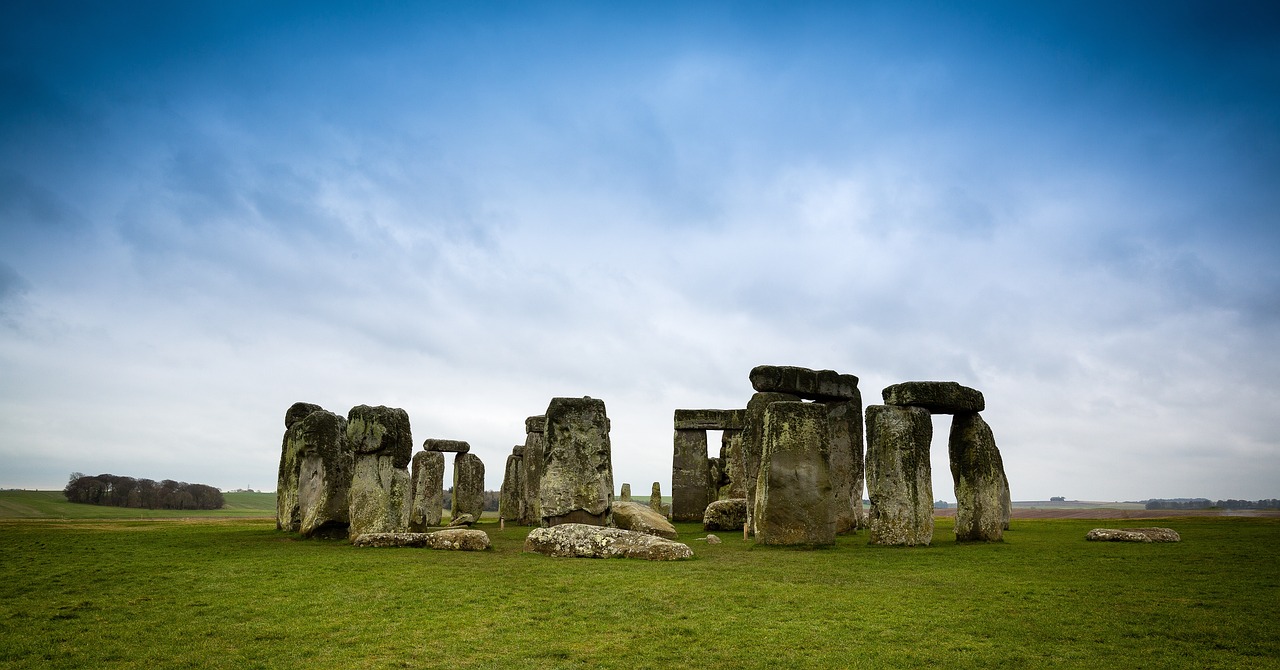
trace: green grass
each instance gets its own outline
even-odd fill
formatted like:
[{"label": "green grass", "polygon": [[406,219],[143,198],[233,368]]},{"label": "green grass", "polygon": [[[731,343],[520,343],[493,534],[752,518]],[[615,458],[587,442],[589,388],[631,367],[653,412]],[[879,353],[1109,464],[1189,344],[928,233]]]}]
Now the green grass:
[{"label": "green grass", "polygon": [[139,519],[174,518],[275,517],[275,493],[224,493],[225,506],[218,510],[154,510],[71,503],[66,500],[61,491],[44,491],[9,490],[0,492],[0,518],[55,519]]},{"label": "green grass", "polygon": [[956,545],[948,519],[940,519],[932,548],[870,548],[865,533],[841,538],[834,549],[807,551],[753,547],[735,533],[720,533],[725,544],[708,547],[697,524],[677,525],[697,557],[676,563],[550,558],[520,552],[528,528],[482,523],[495,545],[490,552],[460,553],[410,549],[357,549],[338,541],[304,541],[275,530],[272,519],[203,519],[175,522],[140,520],[0,520],[0,668],[168,667],[378,667],[504,668],[835,667],[1278,667],[1280,602],[1280,520],[1267,518],[1188,518],[1158,522],[1182,532],[1183,543],[1159,545],[1086,543],[1087,529],[1116,521],[1015,521],[1003,544]]}]

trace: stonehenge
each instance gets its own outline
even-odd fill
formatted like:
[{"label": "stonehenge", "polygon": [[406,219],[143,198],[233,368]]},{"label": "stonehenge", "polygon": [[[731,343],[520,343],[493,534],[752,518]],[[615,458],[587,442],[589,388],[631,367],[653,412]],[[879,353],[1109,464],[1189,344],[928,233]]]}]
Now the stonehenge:
[{"label": "stonehenge", "polygon": [[545,439],[546,417],[542,415],[528,417],[525,421],[526,439],[524,444],[522,459],[522,480],[524,487],[524,498],[523,515],[514,521],[523,525],[538,525],[541,520],[540,504],[539,500],[541,476],[545,451]]},{"label": "stonehenge", "polygon": [[453,491],[451,507],[451,520],[456,520],[464,515],[472,515],[476,520],[482,517],[484,505],[484,464],[477,455],[466,452],[459,452],[455,457],[453,475]]},{"label": "stonehenge", "polygon": [[835,543],[835,508],[830,465],[830,448],[827,409],[821,404],[788,401],[769,404],[764,414],[763,445],[754,512],[757,543],[769,545],[829,545]]},{"label": "stonehenge", "polygon": [[[672,471],[672,519],[678,521],[700,521],[708,504],[720,498],[719,494],[724,478],[732,479],[734,469],[742,470],[732,455],[739,448],[745,410],[677,409],[674,413],[674,451]],[[722,430],[721,457],[714,458],[708,457],[707,430]],[[739,481],[745,480],[744,474]]]},{"label": "stonehenge", "polygon": [[301,521],[298,500],[298,477],[299,459],[298,452],[302,444],[300,440],[291,440],[293,426],[311,413],[323,409],[318,405],[298,401],[287,409],[284,420],[286,429],[282,443],[281,456],[278,470],[277,491],[277,529],[294,532],[298,530]]},{"label": "stonehenge", "polygon": [[407,468],[411,460],[412,442],[408,415],[403,409],[378,406],[359,405],[348,411],[346,437],[355,456],[349,492],[350,538],[366,533],[402,532],[408,525],[410,474]]},{"label": "stonehenge", "polygon": [[866,467],[868,493],[871,503],[870,526],[870,544],[910,546],[931,544],[933,529],[933,499],[929,452],[932,436],[932,424],[929,411],[919,407],[902,407],[887,405],[873,405],[866,408],[867,442]]},{"label": "stonehenge", "polygon": [[588,397],[578,398],[552,398],[546,412],[545,447],[539,492],[541,523],[544,527],[567,523],[607,526],[614,490],[608,420],[603,401]]},{"label": "stonehenge", "polygon": [[525,517],[525,487],[523,479],[523,445],[517,445],[507,459],[504,471],[504,479],[500,490],[499,517],[504,520],[509,519],[517,523]]},{"label": "stonehenge", "polygon": [[412,458],[411,481],[411,505],[407,528],[412,532],[424,532],[427,528],[439,526],[442,518],[443,500],[443,481],[445,461],[442,452],[428,451],[420,451]]},{"label": "stonehenge", "polygon": [[349,523],[348,491],[351,479],[352,455],[345,442],[346,420],[337,414],[323,410],[316,410],[295,424],[291,431],[301,443],[298,449],[298,484],[297,499],[299,514],[298,532],[304,537],[335,534],[345,536]]}]

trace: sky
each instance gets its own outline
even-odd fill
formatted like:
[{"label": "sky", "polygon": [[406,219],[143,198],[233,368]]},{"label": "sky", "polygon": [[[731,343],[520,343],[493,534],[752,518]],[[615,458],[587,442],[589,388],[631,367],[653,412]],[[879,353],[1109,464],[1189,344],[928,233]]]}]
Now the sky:
[{"label": "sky", "polygon": [[[485,463],[487,488],[499,488],[506,456],[553,396],[601,397],[610,416],[614,482],[670,490],[673,410],[745,407],[754,365],[794,365],[858,375],[865,404],[878,404],[883,387],[907,380],[952,380],[982,391],[1015,499],[1280,498],[1280,8],[1245,2],[718,3],[67,2],[53,0],[0,6],[0,487],[60,489],[73,471],[274,490],[285,409],[302,400],[342,414],[357,404],[400,406],[410,414],[416,450],[424,438],[466,439]],[[955,500],[946,456],[947,416],[934,417],[934,498]]]}]

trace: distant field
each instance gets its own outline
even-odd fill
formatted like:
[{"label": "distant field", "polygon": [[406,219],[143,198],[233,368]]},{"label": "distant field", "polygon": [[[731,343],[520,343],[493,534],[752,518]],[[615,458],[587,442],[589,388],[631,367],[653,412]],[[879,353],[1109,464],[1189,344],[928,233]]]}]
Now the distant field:
[{"label": "distant field", "polygon": [[1276,667],[1280,644],[1275,622],[1280,614],[1280,518],[1180,518],[1163,522],[1182,533],[1183,543],[1155,545],[1088,543],[1082,537],[1096,520],[1016,520],[1004,544],[954,544],[950,519],[939,519],[933,547],[911,549],[869,547],[865,533],[841,538],[833,549],[807,551],[753,547],[735,533],[721,533],[724,544],[710,547],[697,523],[676,525],[696,558],[678,563],[550,558],[521,552],[528,528],[482,523],[495,545],[486,553],[458,553],[408,549],[356,549],[342,541],[305,541],[275,530],[271,519],[202,519],[185,521],[0,519],[0,668],[167,667],[663,668],[1032,667]]},{"label": "distant field", "polygon": [[61,491],[25,491],[0,491],[0,518],[55,519],[118,519],[264,517],[275,517],[275,493],[224,493],[225,506],[218,510],[154,510],[68,503]]}]

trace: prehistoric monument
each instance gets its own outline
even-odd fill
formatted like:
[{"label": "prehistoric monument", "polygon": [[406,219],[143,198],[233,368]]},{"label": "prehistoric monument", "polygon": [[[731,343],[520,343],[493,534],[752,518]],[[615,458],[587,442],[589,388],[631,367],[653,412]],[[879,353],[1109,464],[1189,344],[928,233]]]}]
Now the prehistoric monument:
[{"label": "prehistoric monument", "polygon": [[545,455],[545,434],[547,422],[545,414],[525,418],[526,439],[524,445],[522,460],[522,481],[524,488],[524,501],[523,513],[517,521],[524,525],[539,525],[541,521],[540,494],[541,480]]},{"label": "prehistoric monument", "polygon": [[[700,410],[677,409],[674,413],[675,434],[672,473],[672,519],[676,521],[701,521],[708,504],[720,498],[719,492],[724,478],[732,480],[734,471],[742,472],[741,459],[735,456],[740,450],[744,411],[704,409]],[[708,458],[707,430],[723,430],[721,458]],[[738,474],[738,482],[745,481],[745,474]]]},{"label": "prehistoric monument", "polygon": [[526,488],[524,480],[524,467],[523,463],[524,445],[515,445],[507,458],[504,470],[504,479],[500,490],[499,507],[499,516],[504,522],[508,519],[516,523],[521,523],[526,515],[525,509],[526,503]]},{"label": "prehistoric monument", "polygon": [[352,539],[363,533],[403,531],[408,526],[410,477],[407,467],[411,461],[412,441],[408,415],[403,409],[360,405],[350,409],[347,419],[346,439],[355,455],[349,494],[350,523],[349,534]]},{"label": "prehistoric monument", "polygon": [[544,527],[567,523],[576,523],[601,526],[609,525],[612,500],[614,491],[609,431],[610,427],[603,400],[584,398],[552,398],[545,415],[545,451],[539,485],[539,513]]},{"label": "prehistoric monument", "polygon": [[428,527],[440,526],[443,504],[443,481],[445,462],[443,453],[436,451],[424,451],[415,454],[412,460],[411,481],[411,504],[408,525],[410,532],[425,532]]}]

